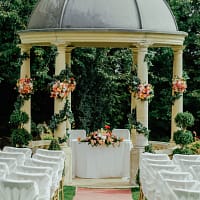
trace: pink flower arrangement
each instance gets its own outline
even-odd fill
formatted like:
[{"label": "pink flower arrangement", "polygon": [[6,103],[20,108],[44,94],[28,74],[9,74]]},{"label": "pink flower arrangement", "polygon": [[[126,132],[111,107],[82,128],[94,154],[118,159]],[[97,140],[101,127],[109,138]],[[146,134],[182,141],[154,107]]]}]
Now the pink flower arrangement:
[{"label": "pink flower arrangement", "polygon": [[150,84],[139,84],[137,88],[136,97],[141,100],[150,100],[152,99],[154,95],[153,86]]},{"label": "pink flower arrangement", "polygon": [[174,77],[172,84],[172,88],[175,93],[184,93],[186,91],[187,87],[186,80],[183,78],[176,77],[175,79]]},{"label": "pink flower arrangement", "polygon": [[111,145],[114,146],[118,146],[121,144],[119,143],[123,141],[123,138],[120,138],[115,135],[113,135],[111,131],[106,132],[103,134],[102,134],[97,131],[90,133],[87,137],[82,139],[82,138],[79,137],[77,140],[80,142],[87,142],[89,146],[90,145],[94,147],[95,146],[107,146]]},{"label": "pink flower arrangement", "polygon": [[54,82],[51,89],[51,97],[56,98],[65,98],[71,93],[69,92],[73,92],[76,86],[76,82],[75,82],[74,78],[71,78],[67,81],[62,82],[58,81]]},{"label": "pink flower arrangement", "polygon": [[17,87],[17,89],[21,96],[22,95],[29,95],[33,93],[33,82],[31,78],[22,78],[18,80],[16,85]]}]

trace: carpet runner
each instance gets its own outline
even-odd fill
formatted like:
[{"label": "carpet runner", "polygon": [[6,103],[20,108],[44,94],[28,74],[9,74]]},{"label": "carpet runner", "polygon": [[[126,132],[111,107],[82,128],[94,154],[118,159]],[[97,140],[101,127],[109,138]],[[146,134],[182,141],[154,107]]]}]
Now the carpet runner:
[{"label": "carpet runner", "polygon": [[76,194],[73,200],[132,200],[132,196],[131,189],[102,189],[84,188],[77,188]]}]

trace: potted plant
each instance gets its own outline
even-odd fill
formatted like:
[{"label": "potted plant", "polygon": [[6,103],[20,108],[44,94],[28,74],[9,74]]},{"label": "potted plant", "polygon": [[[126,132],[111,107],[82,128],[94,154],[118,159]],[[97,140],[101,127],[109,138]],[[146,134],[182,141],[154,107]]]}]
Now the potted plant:
[{"label": "potted plant", "polygon": [[175,122],[176,124],[180,129],[175,132],[174,133],[173,139],[177,145],[180,145],[180,148],[175,149],[173,152],[173,154],[179,153],[180,154],[192,154],[192,151],[186,146],[191,143],[192,143],[194,139],[193,138],[192,132],[189,130],[186,129],[194,124],[194,118],[192,114],[188,112],[181,112],[183,113],[178,113],[175,118]]}]

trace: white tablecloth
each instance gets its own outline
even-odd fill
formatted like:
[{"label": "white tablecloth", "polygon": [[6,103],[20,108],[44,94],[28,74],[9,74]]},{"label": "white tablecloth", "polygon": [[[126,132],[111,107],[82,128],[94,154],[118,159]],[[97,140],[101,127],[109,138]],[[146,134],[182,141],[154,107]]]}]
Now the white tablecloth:
[{"label": "white tablecloth", "polygon": [[119,147],[115,147],[111,146],[105,147],[97,146],[99,147],[93,147],[87,143],[81,142],[83,143],[80,143],[76,141],[72,141],[71,144],[72,149],[73,171],[73,177],[90,178],[97,178],[120,177],[129,177],[130,171],[130,152],[132,145],[131,141],[129,140],[127,141],[123,141],[120,145]]}]

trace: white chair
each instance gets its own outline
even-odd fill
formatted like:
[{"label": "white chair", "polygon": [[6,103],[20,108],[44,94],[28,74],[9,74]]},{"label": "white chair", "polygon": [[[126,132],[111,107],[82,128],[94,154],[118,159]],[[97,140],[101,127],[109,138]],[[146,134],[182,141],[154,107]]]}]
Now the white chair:
[{"label": "white chair", "polygon": [[130,133],[129,129],[114,129],[113,128],[112,133],[118,137],[124,138],[126,140],[130,140]]},{"label": "white chair", "polygon": [[195,160],[200,159],[200,155],[188,155],[178,154],[174,154],[172,160],[174,163],[175,164],[180,164],[180,160],[182,159],[187,160]]},{"label": "white chair", "polygon": [[9,171],[8,173],[10,173],[16,170],[14,169],[17,167],[17,163],[16,158],[1,158],[0,156],[0,162],[2,163],[6,163],[8,167]]},{"label": "white chair", "polygon": [[37,184],[35,182],[28,180],[1,180],[0,183],[0,196],[2,200],[38,200],[39,191],[38,188]]},{"label": "white chair", "polygon": [[177,200],[199,200],[200,198],[200,193],[199,189],[195,190],[185,189],[175,189],[177,188],[173,189],[173,190],[177,197]]},{"label": "white chair", "polygon": [[6,175],[9,174],[9,169],[7,163],[3,162],[0,162],[0,170],[1,170],[0,174],[0,178],[5,178]]},{"label": "white chair", "polygon": [[29,166],[44,167],[49,167],[51,168],[53,172],[52,177],[52,181],[51,192],[51,196],[54,196],[55,192],[58,190],[59,186],[59,182],[60,182],[58,174],[59,168],[59,164],[54,162],[50,162],[42,161],[32,158],[33,159],[27,159],[25,162],[25,166]]},{"label": "white chair", "polygon": [[180,162],[180,164],[182,171],[190,171],[190,167],[193,165],[199,165],[200,167],[200,160],[187,160],[181,159]]},{"label": "white chair", "polygon": [[19,165],[24,165],[25,157],[24,153],[20,153],[10,152],[0,152],[0,158],[15,158],[17,162],[17,165],[21,166]]},{"label": "white chair", "polygon": [[9,174],[6,178],[9,180],[10,179],[18,181],[19,180],[30,180],[35,182],[38,186],[39,192],[39,196],[38,200],[48,200],[50,199],[51,185],[51,179],[49,175],[41,173],[29,173],[15,172],[17,173],[13,173]]},{"label": "white chair", "polygon": [[46,156],[55,157],[65,159],[65,155],[64,151],[60,150],[53,150],[41,149],[37,149],[36,152],[36,154],[38,154]]},{"label": "white chair", "polygon": [[142,159],[147,159],[162,160],[170,160],[169,156],[166,154],[157,154],[145,152],[146,153],[142,153],[140,157]]},{"label": "white chair", "polygon": [[193,176],[194,180],[196,180],[200,181],[200,165],[191,165],[189,168]]},{"label": "white chair", "polygon": [[193,180],[193,179],[192,175],[188,172],[179,172],[167,171],[163,170],[158,172],[157,182],[157,186],[155,190],[155,197],[154,195],[155,200],[172,200],[176,199],[175,194],[173,194],[173,188],[177,187],[182,188],[187,188],[192,185],[195,185],[197,182]]},{"label": "white chair", "polygon": [[76,129],[72,130],[69,130],[68,132],[69,136],[69,140],[73,139],[77,139],[78,137],[85,138],[86,136],[86,131],[82,129]]},{"label": "white chair", "polygon": [[[44,167],[28,166],[17,166],[15,172],[27,173],[38,174],[36,173],[48,174],[51,178],[53,174],[53,172],[52,168],[48,167]],[[52,177],[51,180],[52,182]]]},{"label": "white chair", "polygon": [[31,158],[32,152],[33,151],[29,148],[19,148],[15,147],[5,146],[3,149],[4,152],[11,152],[20,153],[24,153],[25,155],[25,159]]}]

